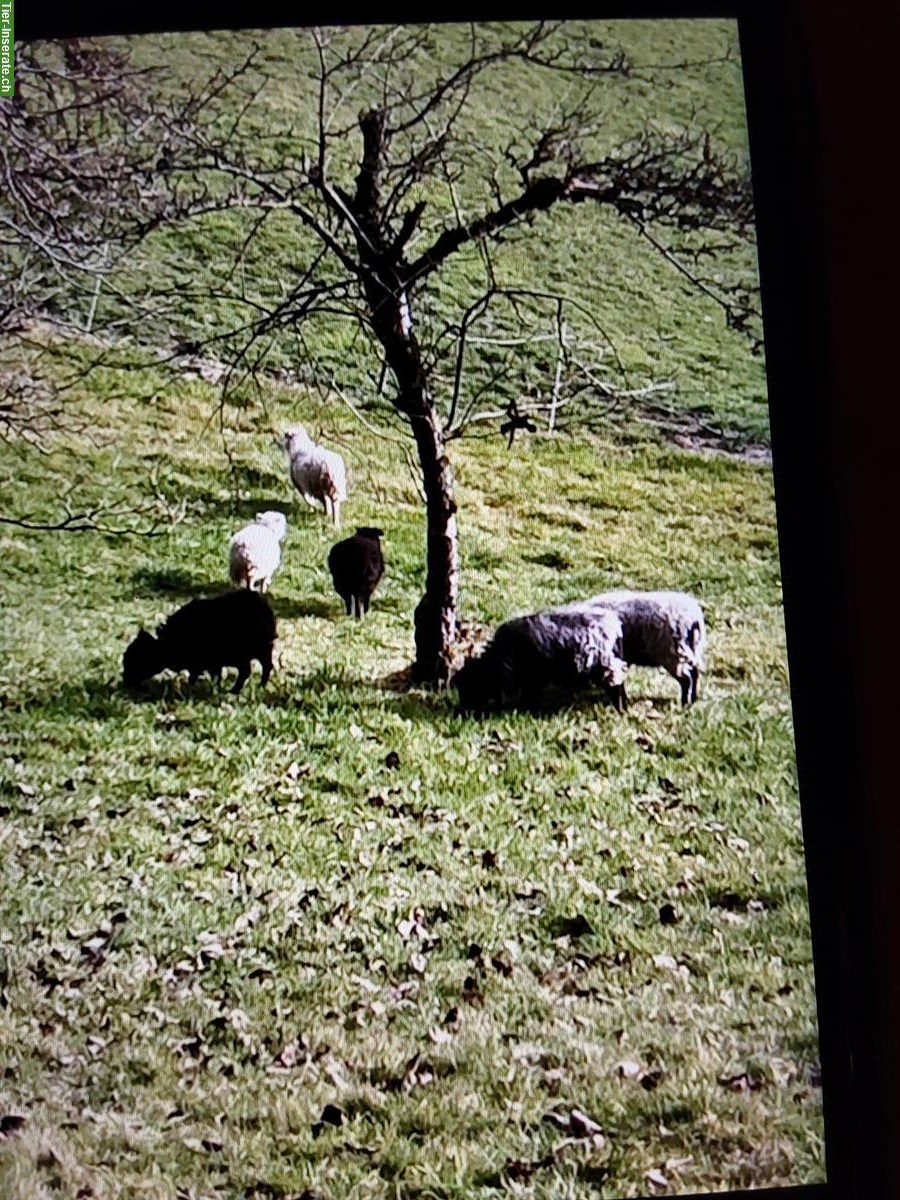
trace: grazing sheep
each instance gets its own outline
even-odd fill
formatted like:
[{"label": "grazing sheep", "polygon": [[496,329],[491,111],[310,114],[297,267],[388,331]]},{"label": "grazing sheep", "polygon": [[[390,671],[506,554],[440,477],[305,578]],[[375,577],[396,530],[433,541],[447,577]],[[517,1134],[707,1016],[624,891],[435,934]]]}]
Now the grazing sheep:
[{"label": "grazing sheep", "polygon": [[[682,705],[689,705],[697,700],[699,693],[699,676],[705,669],[706,630],[702,608],[694,597],[682,592],[671,591],[643,592],[621,590],[603,593],[567,607],[579,612],[587,608],[614,612],[621,621],[623,633],[623,658],[628,665],[663,667],[680,683]],[[627,703],[623,683],[622,692],[623,708]]]},{"label": "grazing sheep", "polygon": [[476,712],[506,704],[531,706],[547,686],[558,685],[571,689],[594,684],[601,685],[618,709],[624,694],[625,665],[622,656],[622,625],[612,610],[571,605],[564,609],[552,609],[512,619],[501,625],[483,654],[467,662],[451,681],[458,691],[460,712]]},{"label": "grazing sheep", "polygon": [[302,497],[314,508],[320,503],[336,528],[340,526],[340,506],[347,498],[346,470],[343,459],[337,452],[326,449],[314,443],[302,426],[296,424],[284,432],[284,446],[289,456],[291,480]]},{"label": "grazing sheep", "polygon": [[253,590],[258,583],[260,592],[266,591],[281,561],[281,542],[286,533],[287,523],[283,514],[275,510],[256,514],[254,522],[244,527],[232,537],[229,552],[229,562],[230,578],[235,586]]},{"label": "grazing sheep", "polygon": [[328,556],[328,563],[335,589],[343,600],[348,614],[358,619],[368,611],[370,599],[384,574],[384,559],[379,539],[384,535],[381,529],[370,527],[358,527],[355,535],[333,545]]},{"label": "grazing sheep", "polygon": [[262,667],[262,683],[266,684],[272,669],[272,653],[276,635],[276,620],[267,600],[256,592],[243,589],[210,598],[195,599],[180,608],[158,629],[155,637],[142,629],[125,651],[123,659],[123,682],[126,687],[134,687],[165,669],[188,671],[191,685],[204,672],[221,680],[223,667],[235,666],[239,672],[232,692],[239,693],[250,674],[252,660],[258,660]]}]

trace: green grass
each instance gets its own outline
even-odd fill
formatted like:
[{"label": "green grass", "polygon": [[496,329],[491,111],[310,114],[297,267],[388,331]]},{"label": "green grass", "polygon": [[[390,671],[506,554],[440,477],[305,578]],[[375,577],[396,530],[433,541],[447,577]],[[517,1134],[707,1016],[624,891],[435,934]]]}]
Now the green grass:
[{"label": "green grass", "polygon": [[[24,1114],[26,1125],[0,1142],[0,1191],[12,1197],[289,1197],[314,1187],[324,1197],[610,1196],[798,1183],[822,1178],[823,1149],[812,970],[770,470],[654,446],[534,436],[508,453],[500,440],[454,445],[460,508],[464,618],[491,625],[510,614],[611,586],[685,586],[700,594],[709,617],[710,661],[702,702],[685,714],[667,675],[635,669],[625,718],[592,696],[543,715],[506,714],[478,723],[454,715],[451,694],[391,690],[389,677],[411,659],[411,611],[422,590],[422,513],[398,446],[373,441],[346,410],[273,389],[267,415],[238,411],[229,432],[241,492],[237,499],[215,429],[200,433],[216,394],[186,380],[180,400],[150,407],[113,400],[99,374],[83,398],[96,416],[95,443],[63,440],[46,456],[19,444],[0,449],[2,491],[49,515],[76,473],[81,496],[140,502],[151,487],[187,506],[186,518],[158,540],[3,531],[0,783],[2,858],[0,973],[0,1111]],[[280,622],[276,672],[265,690],[254,676],[239,699],[183,678],[158,680],[142,702],[119,690],[121,652],[141,622],[152,626],[187,598],[224,584],[227,539],[247,513],[277,505],[291,521],[272,597]],[[353,475],[346,525],[376,521],[386,530],[387,577],[364,623],[343,618],[324,566],[333,535],[313,510],[294,501],[270,433],[299,415],[345,451]],[[600,1125],[603,1137],[572,1137],[546,1117],[579,1109]],[[317,1127],[328,1103],[342,1110],[343,1125]],[[663,905],[674,905],[677,923],[661,923]]]},{"label": "green grass", "polygon": [[[273,380],[226,414],[223,451],[212,388],[185,374],[172,381],[153,368],[95,371],[70,397],[92,433],[52,438],[45,454],[22,443],[0,443],[1,510],[56,520],[62,503],[141,506],[156,494],[183,517],[155,538],[30,533],[0,524],[0,1114],[26,1117],[0,1141],[0,1193],[16,1199],[278,1197],[530,1197],[541,1200],[774,1186],[823,1178],[823,1140],[812,966],[770,468],[683,452],[627,409],[610,414],[604,433],[523,437],[509,453],[498,434],[451,443],[459,504],[462,618],[473,628],[610,587],[687,587],[702,599],[709,623],[709,667],[699,705],[680,712],[677,685],[661,672],[634,670],[624,718],[592,695],[539,715],[503,714],[477,723],[455,715],[452,694],[400,689],[396,678],[412,657],[412,618],[424,581],[422,507],[400,443],[375,440],[343,405],[316,399],[330,370],[377,424],[372,356],[331,318],[307,329],[311,357],[291,338],[276,339],[266,366],[288,366],[301,385],[289,391]],[[565,289],[609,332],[633,385],[671,376],[679,385],[671,403],[755,441],[769,439],[763,366],[711,306],[610,216],[579,205],[496,250],[502,280]],[[122,651],[142,623],[151,628],[187,599],[225,586],[228,538],[249,515],[277,506],[290,524],[271,598],[280,622],[275,674],[265,690],[254,676],[240,697],[166,676],[137,701],[119,688]],[[143,328],[130,356],[147,363],[152,343],[229,327],[249,299],[281,295],[313,250],[285,213],[268,221],[221,299],[209,302],[247,229],[240,213],[154,234],[119,282],[128,290],[177,285],[166,320]],[[274,436],[299,419],[346,455],[352,478],[344,524],[384,527],[388,574],[364,623],[346,620],[324,564],[335,534],[292,493]],[[590,104],[602,121],[592,150],[601,155],[647,126],[714,125],[716,145],[747,154],[739,67],[729,64],[602,82]],[[277,164],[310,134],[310,44],[297,30],[260,34],[270,79],[245,116],[245,147]],[[561,100],[556,80],[509,71],[474,86],[462,134],[492,152],[550,116]],[[709,58],[736,40],[734,26],[720,21],[603,25],[600,37],[639,64]],[[148,38],[135,46],[137,66],[163,64],[158,94],[170,98],[242,52],[235,33]],[[416,301],[422,334],[459,311],[477,284],[477,254],[461,254]],[[547,390],[539,349],[531,347],[513,384]],[[477,169],[458,184],[467,214],[491,202]],[[431,65],[449,66],[463,42],[449,29],[432,46]],[[431,236],[440,226],[447,200],[436,189],[422,223]],[[475,389],[493,367],[488,354],[471,360],[465,387]],[[351,121],[366,98],[364,86],[346,101]],[[223,96],[218,119],[234,116],[237,97]],[[321,1123],[327,1104],[340,1109],[341,1125]],[[433,378],[438,406],[446,405],[447,381]],[[574,334],[594,336],[573,310]],[[596,1126],[568,1126],[576,1109]],[[752,249],[736,265],[754,272]]]},{"label": "green grass", "polygon": [[[746,338],[726,328],[722,311],[641,239],[629,223],[604,209],[585,204],[553,210],[491,250],[496,278],[503,286],[537,288],[571,298],[565,317],[583,362],[598,361],[586,342],[603,345],[599,375],[620,390],[673,380],[678,390],[667,398],[677,411],[698,411],[742,440],[768,441],[764,361],[747,353]],[[146,322],[140,334],[169,344],[235,328],[284,296],[319,249],[300,222],[284,211],[271,214],[239,257],[257,215],[253,209],[208,216],[151,234],[115,283],[142,300],[158,289],[171,289],[161,321]],[[600,159],[643,131],[710,130],[714,147],[746,162],[748,153],[740,63],[732,62],[601,79],[580,107],[584,127],[596,122],[597,131],[584,139],[584,156]],[[504,157],[507,147],[526,162],[538,131],[559,120],[560,110],[576,103],[577,87],[566,77],[512,62],[476,78],[449,152],[461,168],[455,196],[467,220],[496,206],[489,180],[496,168],[505,198],[518,194],[522,180]],[[253,34],[264,49],[259,67],[222,95],[213,112],[222,124],[247,107],[232,142],[234,153],[277,173],[312,147],[316,93],[313,44],[302,29]],[[358,400],[371,398],[381,358],[377,347],[363,346],[356,323],[330,314],[305,322],[303,343],[290,329],[277,334],[267,352],[266,365],[295,371],[304,382],[327,382],[333,373]],[[597,35],[610,51],[621,47],[635,66],[709,60],[737,47],[736,26],[726,21],[571,23],[565,38],[572,47]],[[132,42],[135,66],[158,68],[151,85],[156,101],[175,102],[214,71],[233,65],[248,52],[251,35],[224,33],[151,37]],[[425,345],[449,322],[457,321],[486,284],[479,247],[467,246],[414,296],[414,321]],[[545,394],[553,377],[556,350],[551,340],[516,349],[507,379],[490,385],[494,403],[527,393]],[[378,98],[378,85],[364,79],[334,106],[334,127],[348,126],[351,132],[334,150],[331,178],[352,192],[361,148],[353,126],[360,108]],[[431,177],[409,196],[429,201],[408,253],[418,255],[454,217],[447,185]],[[433,45],[416,70],[450,72],[469,52],[468,26],[447,26],[433,32]],[[706,273],[757,280],[755,246],[736,247]],[[490,380],[497,365],[486,348],[470,347],[463,399]],[[521,330],[513,311],[498,302],[475,332],[507,337]],[[555,332],[554,303],[533,304],[529,329],[543,336]],[[431,378],[437,405],[445,411],[452,379],[452,360]],[[100,294],[97,321],[122,313],[112,290]],[[86,319],[90,295],[72,305],[77,321]],[[337,31],[336,47],[359,38],[359,32]],[[394,157],[404,159],[402,138]],[[206,178],[214,191],[222,180]]]}]

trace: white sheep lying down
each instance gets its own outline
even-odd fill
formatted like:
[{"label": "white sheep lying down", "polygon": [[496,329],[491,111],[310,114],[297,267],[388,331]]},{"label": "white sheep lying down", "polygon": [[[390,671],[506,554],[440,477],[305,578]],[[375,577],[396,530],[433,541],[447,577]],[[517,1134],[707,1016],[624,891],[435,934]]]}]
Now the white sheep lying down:
[{"label": "white sheep lying down", "polygon": [[238,587],[246,587],[252,590],[266,591],[281,561],[281,542],[286,533],[287,523],[285,516],[276,510],[256,514],[254,522],[242,528],[232,537],[229,552],[229,570],[232,583]]},{"label": "white sheep lying down", "polygon": [[[699,694],[699,676],[705,669],[706,629],[703,611],[696,598],[684,592],[672,591],[645,592],[618,590],[602,593],[565,608],[573,610],[594,609],[615,612],[622,624],[622,657],[627,665],[662,667],[679,682],[683,706],[695,702]],[[623,683],[621,697],[623,708],[627,702]]]},{"label": "white sheep lying down", "polygon": [[298,492],[313,508],[321,504],[336,528],[340,526],[340,506],[347,498],[346,468],[341,455],[316,444],[301,425],[294,425],[284,432],[284,446],[288,454],[291,479]]}]

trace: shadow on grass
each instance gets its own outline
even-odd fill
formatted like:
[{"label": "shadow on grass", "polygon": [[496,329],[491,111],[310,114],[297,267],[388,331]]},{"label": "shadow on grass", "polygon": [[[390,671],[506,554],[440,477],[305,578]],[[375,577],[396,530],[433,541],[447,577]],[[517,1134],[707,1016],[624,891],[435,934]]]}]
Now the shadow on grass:
[{"label": "shadow on grass", "polygon": [[60,714],[76,719],[106,719],[122,716],[127,709],[129,698],[118,677],[88,679],[56,685],[49,691],[35,693],[19,698],[14,702],[3,702],[2,707],[11,712],[39,710],[46,715]]},{"label": "shadow on grass", "polygon": [[289,479],[273,483],[273,494],[269,496],[259,496],[248,499],[237,499],[230,497],[223,499],[213,498],[204,494],[197,497],[203,503],[204,515],[221,518],[230,518],[238,522],[251,522],[259,512],[276,511],[283,513],[290,526],[297,523],[298,506],[282,499],[275,498],[280,492],[283,497],[285,484],[290,487]]},{"label": "shadow on grass", "polygon": [[281,596],[274,596],[267,593],[272,608],[277,617],[281,618],[314,617],[335,621],[341,618],[343,614],[339,607],[341,601],[332,602],[318,597],[299,600],[295,600]]},{"label": "shadow on grass", "polygon": [[133,572],[131,577],[135,595],[142,597],[162,595],[190,598],[213,595],[228,590],[228,585],[221,580],[210,581],[194,578],[186,571],[179,569],[167,569],[157,570],[141,568]]},{"label": "shadow on grass", "polygon": [[[135,595],[140,597],[155,596],[169,596],[186,600],[201,597],[209,597],[230,591],[229,585],[221,580],[213,581],[192,577],[189,572],[179,569],[154,570],[142,568],[132,574]],[[340,609],[340,601],[316,597],[297,600],[288,597],[267,592],[266,596],[276,616],[280,618],[315,617],[334,620],[343,615]]]}]

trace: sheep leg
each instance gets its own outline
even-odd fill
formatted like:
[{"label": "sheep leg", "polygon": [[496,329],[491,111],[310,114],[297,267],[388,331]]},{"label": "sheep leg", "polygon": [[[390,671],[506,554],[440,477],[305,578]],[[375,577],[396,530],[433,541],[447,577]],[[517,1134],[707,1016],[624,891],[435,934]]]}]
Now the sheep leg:
[{"label": "sheep leg", "polygon": [[336,529],[340,527],[340,501],[336,500],[332,500],[332,518],[334,526]]},{"label": "sheep leg", "polygon": [[624,682],[618,685],[613,685],[608,688],[608,693],[612,703],[616,711],[621,713],[627,710],[628,705]]},{"label": "sheep leg", "polygon": [[699,696],[699,677],[700,673],[698,667],[693,667],[691,673],[691,682],[692,684],[690,702],[692,703],[696,702]]},{"label": "sheep leg", "polygon": [[249,677],[251,668],[249,660],[239,664],[237,677],[234,686],[231,690],[233,694],[238,694]]},{"label": "sheep leg", "polygon": [[362,597],[357,594],[354,598],[355,602],[355,615],[357,620],[361,620],[364,610]]},{"label": "sheep leg", "polygon": [[314,508],[318,506],[318,502],[317,498],[311,495],[301,491],[301,495],[308,505]]},{"label": "sheep leg", "polygon": [[363,611],[366,615],[369,610],[370,601],[370,597],[366,595],[362,596]]},{"label": "sheep leg", "polygon": [[259,658],[262,668],[261,685],[263,686],[267,683],[272,671],[273,666],[271,649]]},{"label": "sheep leg", "polygon": [[681,702],[682,706],[686,706],[690,704],[691,700],[692,684],[692,678],[690,674],[679,676],[678,680],[680,685],[681,693]]}]

